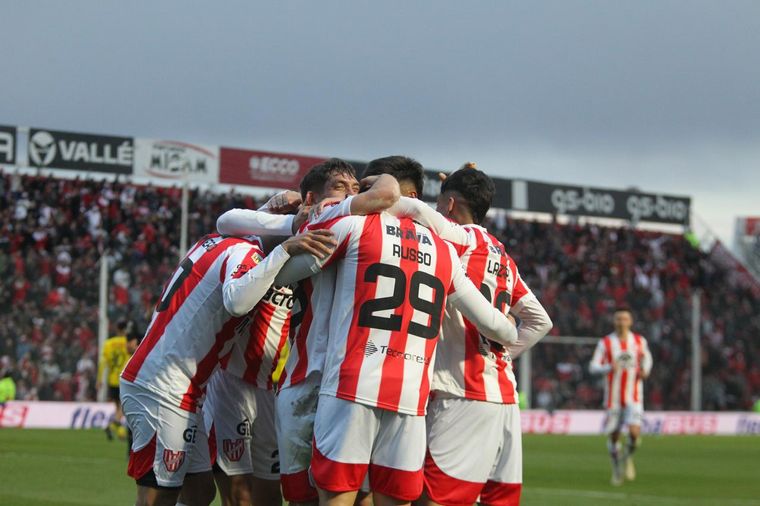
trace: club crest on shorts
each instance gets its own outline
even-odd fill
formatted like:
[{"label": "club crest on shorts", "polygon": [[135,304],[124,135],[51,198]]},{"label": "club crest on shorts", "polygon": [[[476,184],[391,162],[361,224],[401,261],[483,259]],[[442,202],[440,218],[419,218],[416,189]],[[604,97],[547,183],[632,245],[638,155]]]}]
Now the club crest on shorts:
[{"label": "club crest on shorts", "polygon": [[235,462],[240,460],[244,452],[245,446],[245,441],[244,437],[239,439],[223,439],[223,449],[224,453],[230,461]]},{"label": "club crest on shorts", "polygon": [[163,454],[163,461],[167,471],[172,472],[176,472],[182,465],[185,459],[186,451],[175,451],[167,449],[164,449]]}]

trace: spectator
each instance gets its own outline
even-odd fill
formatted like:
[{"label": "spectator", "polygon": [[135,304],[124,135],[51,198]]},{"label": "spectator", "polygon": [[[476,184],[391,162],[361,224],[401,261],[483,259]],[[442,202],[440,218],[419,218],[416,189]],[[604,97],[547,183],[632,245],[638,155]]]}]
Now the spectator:
[{"label": "spectator", "polygon": [[[181,189],[79,179],[63,179],[0,173],[0,356],[8,355],[19,399],[94,400],[97,347],[99,260],[103,251],[109,255],[109,320],[128,319],[144,330],[165,280],[177,264],[180,226]],[[506,245],[520,267],[522,275],[543,302],[555,323],[553,335],[601,337],[611,330],[610,310],[618,305],[632,306],[636,319],[635,329],[648,337],[655,364],[648,385],[647,408],[689,409],[690,298],[695,289],[702,289],[703,380],[705,409],[750,409],[760,386],[760,299],[745,287],[735,285],[733,273],[691,244],[686,237],[625,227],[605,227],[575,222],[566,225],[515,220],[500,212],[488,228]],[[599,408],[603,389],[585,368],[593,349],[587,346],[539,345],[532,355],[535,398],[551,408]],[[217,216],[233,207],[258,208],[252,197],[196,189],[190,192],[189,236],[192,241],[214,230]]]}]

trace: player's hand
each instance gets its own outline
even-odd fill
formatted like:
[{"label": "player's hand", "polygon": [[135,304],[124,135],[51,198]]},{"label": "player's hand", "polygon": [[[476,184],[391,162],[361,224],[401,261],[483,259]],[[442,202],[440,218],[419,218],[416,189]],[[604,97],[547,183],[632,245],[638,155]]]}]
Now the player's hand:
[{"label": "player's hand", "polygon": [[293,220],[292,231],[294,234],[308,221],[310,214],[311,209],[312,211],[312,206],[301,205]]},{"label": "player's hand", "polygon": [[623,367],[621,361],[619,360],[615,360],[613,367],[613,371],[614,373],[618,373],[622,368]]},{"label": "player's hand", "polygon": [[516,319],[510,314],[506,314],[507,318],[512,324],[516,326]]},{"label": "player's hand", "polygon": [[342,202],[345,199],[337,197],[329,197],[324,199],[320,202],[311,208],[310,218],[312,221],[317,218],[323,213],[325,209],[335,204]]},{"label": "player's hand", "polygon": [[[459,170],[464,169],[476,169],[478,165],[474,162],[465,162],[459,169]],[[444,182],[447,178],[448,176],[444,173],[439,171],[438,176],[438,177],[441,182]]]},{"label": "player's hand", "polygon": [[337,245],[333,232],[326,230],[316,230],[307,232],[298,236],[293,237],[282,243],[282,247],[292,256],[303,253],[311,254],[319,258],[326,258],[334,249]]},{"label": "player's hand", "polygon": [[272,214],[290,214],[296,212],[302,201],[300,193],[293,191],[285,191],[275,195],[267,202],[266,206]]},{"label": "player's hand", "polygon": [[360,192],[364,192],[365,191],[374,185],[376,181],[380,178],[380,175],[373,175],[375,176],[370,176],[363,178],[360,182]]}]

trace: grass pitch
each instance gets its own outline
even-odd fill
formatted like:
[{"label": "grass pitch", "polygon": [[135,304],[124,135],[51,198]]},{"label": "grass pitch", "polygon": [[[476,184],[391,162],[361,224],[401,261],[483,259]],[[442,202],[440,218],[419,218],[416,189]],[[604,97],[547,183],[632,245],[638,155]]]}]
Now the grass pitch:
[{"label": "grass pitch", "polygon": [[[617,488],[609,485],[610,472],[604,439],[600,437],[554,436],[524,436],[524,482],[523,505],[593,506],[598,505],[683,505],[760,506],[760,437],[709,437],[687,436],[647,437],[636,456],[638,479]],[[101,430],[38,430],[0,429],[0,506],[95,505],[131,505],[134,499],[134,484],[126,475],[126,449],[124,443],[107,441]]]}]

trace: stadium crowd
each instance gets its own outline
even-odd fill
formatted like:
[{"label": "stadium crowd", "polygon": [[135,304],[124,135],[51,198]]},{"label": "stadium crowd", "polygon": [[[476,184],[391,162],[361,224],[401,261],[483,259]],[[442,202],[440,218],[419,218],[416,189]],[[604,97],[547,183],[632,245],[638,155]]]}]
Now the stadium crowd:
[{"label": "stadium crowd", "polygon": [[[16,380],[18,399],[63,400],[91,400],[96,396],[99,260],[102,251],[108,252],[110,269],[109,317],[112,323],[123,317],[135,322],[135,329],[145,329],[164,281],[176,266],[179,251],[181,190],[116,182],[32,176],[4,172],[0,176],[0,370],[10,371]],[[689,409],[690,297],[695,288],[702,289],[703,381],[703,409],[750,409],[753,392],[760,392],[760,300],[748,291],[729,282],[730,274],[681,236],[635,229],[513,220],[502,216],[488,226],[507,245],[523,276],[549,312],[555,326],[551,334],[563,336],[602,336],[611,331],[611,313],[615,306],[629,305],[636,317],[635,329],[648,338],[656,365],[647,384],[646,405],[648,409]],[[535,406],[547,408],[601,408],[602,386],[587,371],[593,346],[555,344],[539,346],[532,355]],[[191,241],[215,229],[216,218],[230,207],[257,208],[257,202],[250,196],[193,189],[190,198],[189,236]]]}]

